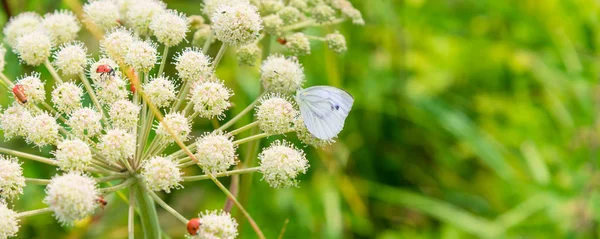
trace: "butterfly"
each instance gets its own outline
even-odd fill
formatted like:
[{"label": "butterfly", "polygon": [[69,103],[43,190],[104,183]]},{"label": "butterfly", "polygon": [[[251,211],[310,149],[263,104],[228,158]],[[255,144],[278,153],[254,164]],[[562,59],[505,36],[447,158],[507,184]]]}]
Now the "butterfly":
[{"label": "butterfly", "polygon": [[308,130],[312,135],[319,139],[328,140],[338,135],[343,128],[345,121],[352,107],[354,100],[352,96],[346,91],[330,86],[315,86],[298,90],[296,94],[295,99],[300,109],[301,115]]}]

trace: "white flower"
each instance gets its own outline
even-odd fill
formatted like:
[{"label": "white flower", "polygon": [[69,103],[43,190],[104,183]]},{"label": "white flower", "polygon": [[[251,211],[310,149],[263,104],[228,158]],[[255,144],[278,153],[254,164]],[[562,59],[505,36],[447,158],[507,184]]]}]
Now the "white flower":
[{"label": "white flower", "polygon": [[310,54],[311,51],[309,39],[302,33],[296,33],[286,38],[287,42],[285,45],[286,47],[292,54],[300,56],[302,55],[306,55]]},{"label": "white flower", "polygon": [[31,119],[26,127],[26,139],[28,143],[32,143],[41,148],[42,147],[47,145],[56,143],[59,137],[59,129],[61,126],[56,123],[56,119],[47,113],[43,113],[36,116]]},{"label": "white flower", "polygon": [[39,25],[41,24],[42,18],[40,15],[34,12],[25,12],[17,15],[18,16],[11,17],[4,27],[3,32],[5,37],[5,41],[7,42],[9,46],[14,47],[16,44],[16,39],[21,36],[25,34],[30,33],[38,29]]},{"label": "white flower", "polygon": [[213,70],[211,64],[210,57],[204,54],[196,48],[185,48],[182,52],[177,55],[175,59],[175,67],[178,73],[179,78],[185,81],[192,81],[194,82],[201,81],[207,78],[211,75]]},{"label": "white flower", "polygon": [[260,164],[260,170],[263,174],[263,180],[267,182],[271,187],[278,188],[285,188],[293,186],[297,186],[298,182],[296,178],[300,173],[305,174],[309,166],[308,162],[303,152],[299,150],[289,143],[285,141],[275,141],[272,145],[259,154]]},{"label": "white flower", "polygon": [[26,136],[26,130],[29,125],[29,123],[33,118],[30,112],[26,108],[22,106],[18,103],[14,103],[14,104],[5,110],[0,116],[0,127],[3,131],[5,139],[8,140],[15,136]]},{"label": "white flower", "polygon": [[237,4],[249,4],[249,0],[204,0],[202,6],[202,12],[210,19],[217,10],[217,7],[221,5],[230,4],[234,5]]},{"label": "white flower", "polygon": [[53,63],[60,72],[65,75],[76,75],[83,72],[85,67],[87,63],[87,50],[83,43],[79,42],[72,42],[65,44],[61,45],[59,49],[54,55],[54,59],[55,59]]},{"label": "white flower", "polygon": [[118,5],[112,0],[98,0],[94,1],[90,1],[83,6],[83,10],[86,18],[103,30],[106,31],[110,29],[119,25],[120,16],[119,9]]},{"label": "white flower", "polygon": [[125,56],[130,46],[135,40],[130,31],[122,27],[118,27],[113,29],[112,31],[105,35],[103,39],[100,41],[101,51],[112,59],[122,64],[126,63],[125,62]]},{"label": "white flower", "polygon": [[165,47],[169,47],[177,45],[183,40],[184,40],[188,29],[189,22],[186,16],[173,10],[169,11],[166,11],[156,15],[153,17],[149,27],[159,42],[165,45]]},{"label": "white flower", "polygon": [[175,142],[171,135],[166,129],[164,125],[166,124],[173,133],[177,135],[178,139],[182,141],[186,141],[191,131],[191,125],[188,121],[186,117],[180,113],[170,113],[165,116],[163,122],[159,123],[156,129],[156,134],[163,137],[167,142]]},{"label": "white flower", "polygon": [[0,155],[0,195],[2,198],[13,199],[17,198],[21,194],[23,194],[23,187],[25,187],[25,178],[23,175],[23,170],[21,167],[21,165],[15,157]]},{"label": "white flower", "polygon": [[302,15],[298,9],[292,6],[286,6],[277,13],[286,25],[292,24],[298,21]]},{"label": "white flower", "polygon": [[312,15],[318,24],[319,23],[326,23],[335,20],[335,10],[328,5],[324,3],[321,3],[313,7],[311,11]]},{"label": "white flower", "polygon": [[71,41],[75,39],[81,27],[76,17],[72,12],[65,10],[58,10],[53,13],[49,13],[45,15],[42,24],[43,28],[48,32],[52,39],[54,44],[59,45]]},{"label": "white flower", "polygon": [[85,107],[75,110],[70,116],[66,123],[71,127],[71,131],[76,137],[83,138],[90,138],[95,136],[102,131],[102,125],[100,121],[102,118],[102,114],[90,108]]},{"label": "white flower", "polygon": [[117,101],[125,99],[128,95],[128,92],[126,88],[126,82],[118,76],[113,77],[111,76],[104,79],[105,80],[101,79],[96,82],[95,89],[96,94],[101,104],[108,105],[112,104]]},{"label": "white flower", "polygon": [[347,49],[345,38],[343,35],[337,32],[330,34],[326,35],[325,40],[329,48],[333,51],[337,53],[341,53],[346,51]]},{"label": "white flower", "polygon": [[230,135],[227,135],[220,132],[215,132],[211,133],[207,133],[196,140],[196,153],[199,165],[206,171],[213,173],[226,171],[230,167],[236,164],[235,157],[236,145],[234,144]]},{"label": "white flower", "polygon": [[149,160],[142,162],[142,170],[141,175],[143,180],[148,188],[153,191],[158,191],[162,190],[170,194],[171,189],[177,189],[182,187],[179,183],[184,180],[181,178],[182,173],[177,166],[177,163],[166,157],[155,156]]},{"label": "white flower", "polygon": [[113,127],[118,128],[125,129],[129,131],[133,130],[137,125],[140,108],[139,106],[134,104],[128,100],[119,100],[111,105],[109,112],[109,116]]},{"label": "white flower", "polygon": [[295,119],[298,114],[293,105],[288,100],[277,95],[270,95],[261,100],[261,104],[256,107],[256,115],[259,128],[270,135],[281,134],[291,131],[293,128],[293,124]]},{"label": "white flower", "polygon": [[100,143],[96,146],[102,154],[106,156],[109,161],[113,162],[122,161],[126,160],[134,155],[136,148],[136,140],[134,135],[123,130],[118,129],[107,130],[106,134],[100,137]]},{"label": "white flower", "polygon": [[272,15],[266,16],[263,18],[263,22],[264,28],[265,33],[276,36],[281,36],[283,33],[282,29],[284,25],[284,24],[283,20],[278,16],[280,15],[273,14]]},{"label": "white flower", "polygon": [[65,82],[56,86],[56,87],[52,92],[52,102],[57,110],[64,113],[69,114],[73,111],[81,107],[81,101],[83,94],[83,90],[78,86],[71,82]]},{"label": "white flower", "polygon": [[91,214],[95,210],[98,205],[96,201],[99,196],[96,183],[93,179],[88,176],[73,172],[58,176],[52,178],[50,183],[46,188],[46,196],[43,201],[46,204],[50,207],[54,213],[55,218],[64,225],[72,225],[76,220],[80,220]]},{"label": "white flower", "polygon": [[143,89],[148,96],[151,102],[155,105],[160,108],[169,106],[171,102],[173,102],[177,97],[174,83],[167,77],[161,76],[152,79],[147,83],[143,85]]},{"label": "white flower", "polygon": [[149,72],[154,66],[157,62],[158,58],[156,46],[154,43],[148,41],[134,40],[130,45],[125,55],[125,63],[132,67],[136,70],[140,72],[145,73]]},{"label": "white flower", "polygon": [[217,117],[219,118],[223,116],[225,110],[231,106],[231,104],[228,99],[233,95],[231,90],[225,87],[222,82],[216,82],[208,81],[200,83],[193,87],[190,93],[190,101],[193,105],[194,112],[198,113],[199,117],[210,118]]},{"label": "white flower", "polygon": [[303,86],[304,78],[304,74],[302,66],[298,62],[296,58],[286,58],[280,55],[270,55],[263,63],[260,70],[260,79],[263,86],[266,89],[271,92],[275,92],[285,94],[291,94]]},{"label": "white flower", "polygon": [[127,25],[133,29],[136,34],[141,36],[145,36],[149,35],[150,31],[150,24],[154,16],[156,16],[166,11],[166,5],[162,1],[154,0],[146,0],[144,1],[136,1],[130,2],[127,12],[125,16]]},{"label": "white flower", "polygon": [[76,171],[83,172],[90,164],[92,160],[92,154],[90,148],[88,144],[78,139],[71,140],[65,140],[59,143],[55,152],[55,156],[58,163],[59,168],[64,171]]},{"label": "white flower", "polygon": [[205,211],[199,215],[201,226],[199,227],[198,234],[191,238],[206,239],[233,239],[238,235],[237,229],[238,223],[234,220],[229,213],[222,211]]},{"label": "white flower", "polygon": [[14,49],[17,53],[20,59],[27,64],[32,66],[36,66],[41,64],[48,59],[51,54],[52,46],[52,42],[50,37],[45,33],[41,31],[35,31],[30,33],[24,34],[20,36],[16,39],[16,43]]},{"label": "white flower", "polygon": [[0,202],[0,218],[2,218],[2,220],[0,220],[0,238],[16,237],[14,236],[16,236],[19,229],[19,221],[18,214],[14,211],[8,208],[8,206],[4,203]]},{"label": "white flower", "polygon": [[244,3],[219,5],[216,11],[211,18],[216,38],[228,45],[236,46],[250,43],[258,38],[260,30],[262,29],[262,21],[258,13],[256,8],[252,5]]},{"label": "white flower", "polygon": [[40,78],[40,74],[36,72],[32,72],[29,76],[26,75],[22,78],[17,81],[16,85],[21,85],[26,96],[28,101],[31,101],[36,103],[44,101],[46,97],[44,87],[44,82],[42,82]]}]

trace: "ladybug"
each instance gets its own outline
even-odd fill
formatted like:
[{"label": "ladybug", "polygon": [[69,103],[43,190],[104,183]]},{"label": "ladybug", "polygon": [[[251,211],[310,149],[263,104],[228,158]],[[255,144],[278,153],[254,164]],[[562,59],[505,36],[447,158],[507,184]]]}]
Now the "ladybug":
[{"label": "ladybug", "polygon": [[187,228],[188,233],[193,236],[198,234],[198,231],[200,227],[201,223],[199,218],[192,218],[192,219],[188,221]]},{"label": "ladybug", "polygon": [[103,64],[105,65],[99,65],[96,70],[96,73],[100,73],[101,75],[102,76],[106,74],[108,74],[112,76],[115,76],[115,72],[114,69],[107,64]]},{"label": "ladybug", "polygon": [[17,84],[13,87],[12,91],[15,97],[15,98],[19,103],[24,104],[28,101],[22,85],[21,84]]},{"label": "ladybug", "polygon": [[277,41],[282,45],[285,45],[287,42],[288,41],[284,38],[279,37],[278,39],[277,37]]},{"label": "ladybug", "polygon": [[101,205],[100,206],[104,209],[104,208],[108,203],[104,198],[103,196],[99,196],[96,200],[97,203]]}]

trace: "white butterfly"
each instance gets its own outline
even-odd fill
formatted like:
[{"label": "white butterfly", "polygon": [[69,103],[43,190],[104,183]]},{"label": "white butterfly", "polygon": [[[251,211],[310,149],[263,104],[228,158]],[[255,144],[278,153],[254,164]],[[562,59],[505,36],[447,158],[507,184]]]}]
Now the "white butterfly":
[{"label": "white butterfly", "polygon": [[324,140],[331,139],[338,135],[343,128],[345,120],[351,110],[354,100],[350,94],[343,90],[329,86],[314,86],[304,89],[298,90],[295,98],[299,106],[304,123],[310,133],[317,138]]}]

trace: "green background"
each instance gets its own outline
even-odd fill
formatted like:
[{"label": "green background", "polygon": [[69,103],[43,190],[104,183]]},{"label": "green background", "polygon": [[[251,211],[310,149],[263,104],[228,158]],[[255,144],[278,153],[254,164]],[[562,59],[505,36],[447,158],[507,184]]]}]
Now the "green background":
[{"label": "green background", "polygon": [[[272,189],[255,173],[247,208],[268,238],[276,238],[288,218],[285,238],[599,238],[600,195],[596,187],[600,178],[598,171],[599,123],[595,116],[600,106],[600,89],[597,85],[600,38],[599,23],[600,3],[592,0],[406,0],[353,1],[354,5],[363,13],[367,25],[358,27],[347,22],[333,27],[308,29],[306,33],[319,36],[338,30],[347,37],[348,52],[337,56],[318,41],[312,43],[312,55],[300,57],[307,77],[306,86],[326,84],[344,88],[355,97],[355,104],[337,143],[324,149],[304,148],[311,165],[308,174],[301,177],[300,188]],[[121,238],[127,235],[127,204],[115,197],[108,197],[109,205],[90,219],[71,227],[60,227],[49,214],[22,220],[19,238]],[[201,210],[222,208],[225,197],[210,181],[183,183],[185,189],[161,197],[186,217],[192,217]],[[235,92],[233,114],[256,98],[259,87],[257,67],[238,67],[233,51],[228,51],[216,74]],[[57,1],[14,1],[9,1],[13,14],[29,10],[41,13],[68,7],[68,3]],[[42,208],[43,186],[27,186],[24,194],[15,206],[18,211]],[[184,225],[160,208],[159,215],[163,230],[175,239],[186,234]],[[24,161],[25,176],[47,178],[57,173],[52,167]],[[12,79],[36,69],[19,65],[16,55],[8,53],[5,74]],[[168,6],[190,15],[200,13],[200,1],[167,1]],[[51,148],[40,151],[24,144],[23,139],[14,139],[1,145],[47,156]],[[98,54],[98,43],[83,29],[80,35],[94,57]],[[209,122],[197,120],[193,132],[197,136],[212,128]],[[241,238],[254,238],[255,234],[246,222],[242,222]],[[12,94],[2,90],[1,104],[6,106],[12,102]],[[201,173],[199,169],[189,168],[184,172],[188,175]],[[286,52],[277,43],[273,43],[274,52]],[[49,83],[50,76],[43,68],[39,69]],[[165,71],[174,76],[173,65],[169,65]],[[214,56],[218,48],[213,46],[209,55]],[[284,138],[297,142],[293,134]],[[262,146],[277,138],[271,136]],[[241,147],[239,155],[244,155],[245,147]],[[7,20],[5,11],[0,19]]]}]

